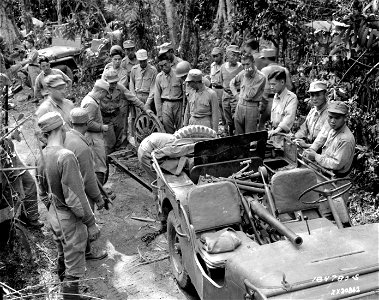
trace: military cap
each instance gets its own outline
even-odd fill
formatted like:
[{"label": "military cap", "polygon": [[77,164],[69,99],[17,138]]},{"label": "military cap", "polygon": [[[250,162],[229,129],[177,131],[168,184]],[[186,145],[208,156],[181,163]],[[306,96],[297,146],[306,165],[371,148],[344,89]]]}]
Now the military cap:
[{"label": "military cap", "polygon": [[106,71],[104,75],[105,80],[109,83],[111,83],[118,82],[119,80],[118,73],[114,69],[110,69]]},{"label": "military cap", "polygon": [[57,74],[58,75],[49,75],[44,78],[44,80],[47,86],[50,87],[54,88],[61,85],[66,85],[66,83],[61,75]]},{"label": "military cap", "polygon": [[313,81],[315,82],[311,82],[310,85],[308,92],[316,92],[320,91],[327,90],[327,84],[325,82],[319,81]]},{"label": "military cap", "polygon": [[136,52],[136,56],[137,60],[147,60],[148,57],[147,52],[145,49],[140,49]]},{"label": "military cap", "polygon": [[133,48],[135,47],[135,43],[131,40],[127,40],[123,42],[123,48],[125,49],[129,48]]},{"label": "military cap", "polygon": [[232,52],[239,53],[242,51],[240,51],[238,46],[236,45],[230,45],[226,48],[226,52]]},{"label": "military cap", "polygon": [[349,110],[348,106],[343,102],[341,101],[332,101],[334,102],[330,102],[330,103],[328,106],[328,112],[335,113],[339,114],[346,115],[348,114]]},{"label": "military cap", "polygon": [[108,93],[109,91],[109,83],[106,81],[102,79],[99,79],[96,81],[94,86],[102,89],[107,91]]},{"label": "military cap", "polygon": [[165,43],[160,46],[159,55],[163,54],[167,52],[171,49],[173,49],[173,48],[171,43]]},{"label": "military cap", "polygon": [[214,47],[212,50],[211,55],[213,55],[222,54],[223,52],[223,48],[219,47]]},{"label": "military cap", "polygon": [[84,109],[80,107],[75,107],[77,108],[73,108],[70,112],[70,119],[72,124],[85,124],[87,123],[89,119],[88,112]]},{"label": "military cap", "polygon": [[202,82],[203,76],[202,71],[197,69],[191,69],[189,72],[185,81],[187,82],[191,82],[195,81],[198,82]]},{"label": "military cap", "polygon": [[46,133],[58,128],[64,124],[63,118],[61,116],[58,112],[54,111],[53,112],[49,112],[41,116],[38,120],[38,125],[40,128],[42,132]]},{"label": "military cap", "polygon": [[262,49],[260,58],[263,58],[276,57],[276,49],[270,48],[266,49]]}]

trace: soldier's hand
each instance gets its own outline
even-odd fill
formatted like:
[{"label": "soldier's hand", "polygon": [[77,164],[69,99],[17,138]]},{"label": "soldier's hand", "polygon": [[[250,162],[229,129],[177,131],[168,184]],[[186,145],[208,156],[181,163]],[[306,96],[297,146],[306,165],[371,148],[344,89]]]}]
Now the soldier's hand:
[{"label": "soldier's hand", "polygon": [[105,203],[103,198],[101,196],[101,200],[97,202],[96,203],[97,209],[100,210],[104,208]]},{"label": "soldier's hand", "polygon": [[308,148],[308,144],[306,143],[305,142],[303,139],[295,139],[294,142],[299,146],[303,148]]},{"label": "soldier's hand", "polygon": [[109,126],[107,125],[102,125],[103,132],[107,132],[109,130]]},{"label": "soldier's hand", "polygon": [[315,159],[316,152],[312,149],[308,149],[304,151],[304,153],[305,157],[312,161],[316,160]]},{"label": "soldier's hand", "polygon": [[146,109],[146,114],[151,117],[155,116],[154,115],[153,111],[149,109]]},{"label": "soldier's hand", "polygon": [[89,240],[91,241],[95,241],[100,235],[100,229],[96,223],[95,224],[89,227],[87,227],[88,235]]}]

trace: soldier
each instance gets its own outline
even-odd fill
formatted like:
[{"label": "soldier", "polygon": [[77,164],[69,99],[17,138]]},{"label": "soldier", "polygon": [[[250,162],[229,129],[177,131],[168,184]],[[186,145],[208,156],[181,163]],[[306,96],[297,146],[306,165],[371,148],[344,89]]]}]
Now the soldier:
[{"label": "soldier", "polygon": [[216,92],[219,103],[219,114],[221,117],[222,126],[226,124],[225,118],[222,107],[223,86],[222,85],[221,67],[223,63],[223,48],[219,47],[214,47],[211,53],[213,61],[211,65],[210,74],[211,83],[212,89]]},{"label": "soldier", "polygon": [[[70,116],[73,129],[67,132],[64,142],[64,147],[74,153],[78,161],[79,165],[80,173],[83,179],[85,192],[90,206],[93,212],[95,212],[95,202],[98,210],[100,210],[104,207],[104,201],[100,192],[94,168],[94,161],[92,152],[88,140],[84,137],[88,127],[89,116],[85,109],[79,107],[71,110]],[[97,253],[91,250],[90,240],[89,242],[88,240],[86,250],[86,260],[98,260],[103,259],[108,256],[105,250]]]},{"label": "soldier", "polygon": [[201,125],[209,127],[217,132],[219,119],[217,94],[211,89],[205,86],[203,82],[203,75],[201,71],[197,69],[190,70],[186,79],[189,88],[195,92],[190,93],[188,102],[185,113],[184,120],[184,126],[189,125]]},{"label": "soldier", "polygon": [[182,60],[182,59],[176,56],[175,57],[174,50],[171,43],[165,43],[160,46],[158,57],[161,60],[168,60],[170,64],[171,68],[175,69],[178,63],[184,60]]},{"label": "soldier", "polygon": [[126,81],[128,76],[126,75],[128,74],[127,69],[121,67],[121,63],[124,57],[124,53],[121,47],[117,45],[115,45],[111,47],[110,52],[111,59],[112,61],[105,66],[102,76],[102,79],[106,80],[104,76],[107,71],[111,69],[115,70],[117,73],[119,78],[119,82],[125,86],[128,85]]},{"label": "soldier", "polygon": [[63,299],[80,299],[78,280],[85,275],[85,252],[87,239],[94,240],[98,238],[100,231],[95,221],[94,215],[89,205],[84,189],[83,183],[77,160],[72,152],[63,147],[63,143],[65,136],[65,131],[63,128],[63,120],[58,112],[49,112],[42,116],[38,121],[38,125],[43,133],[47,141],[47,145],[42,152],[43,158],[40,159],[38,171],[39,193],[48,210],[48,219],[58,251],[58,274],[61,281],[64,281],[63,288]]},{"label": "soldier", "polygon": [[19,63],[26,69],[31,80],[31,88],[34,89],[36,77],[37,77],[40,71],[38,63],[38,52],[36,48],[35,49],[35,44],[34,40],[30,37],[25,41],[25,46],[27,50],[27,57]]},{"label": "soldier", "polygon": [[[242,57],[242,65],[244,70],[231,80],[230,85],[230,89],[234,95],[238,100],[237,106],[234,118],[235,130],[235,134],[243,134],[257,131],[257,127],[259,112],[259,104],[262,100],[262,96],[266,82],[265,76],[256,67],[254,58],[252,54],[247,54]],[[240,92],[238,92],[238,87],[240,87]]]},{"label": "soldier", "polygon": [[150,110],[145,108],[143,103],[123,85],[119,83],[119,79],[116,72],[114,70],[110,70],[105,73],[105,78],[109,85],[109,93],[100,102],[100,106],[103,122],[109,126],[109,130],[104,135],[106,153],[109,154],[119,149],[126,140],[127,142],[128,130],[127,118],[129,114],[129,106],[137,107],[151,116],[154,113]]},{"label": "soldier", "polygon": [[[310,94],[310,100],[313,107],[308,114],[304,123],[300,127],[300,128],[295,134],[295,142],[303,148],[309,148],[315,141],[322,129],[326,131],[326,135],[330,128],[328,122],[328,112],[327,108],[328,106],[326,93],[327,91],[327,86],[324,82],[320,81],[316,81],[311,83],[308,91]],[[325,126],[325,129],[322,128]]]},{"label": "soldier", "polygon": [[322,149],[322,153],[317,155],[316,151],[318,150],[319,145],[312,144],[309,149],[304,151],[305,156],[309,159],[316,162],[323,167],[333,171],[336,175],[338,177],[342,178],[347,176],[350,171],[354,157],[355,145],[355,140],[354,136],[346,124],[346,120],[348,115],[348,107],[343,101],[334,101],[329,104],[328,109],[328,122],[331,128],[326,137],[321,145]]},{"label": "soldier", "polygon": [[253,55],[253,56],[255,60],[255,65],[258,70],[261,70],[266,64],[264,60],[265,59],[262,59],[260,54],[259,53],[259,41],[255,39],[248,39],[245,43],[244,41],[243,49],[244,53]]},{"label": "soldier", "polygon": [[[237,45],[229,45],[226,50],[226,61],[221,67],[221,73],[223,89],[224,89],[222,101],[223,112],[226,120],[227,130],[227,135],[233,135],[234,129],[234,125],[233,116],[235,112],[236,106],[238,100],[233,95],[230,89],[230,81],[239,73],[244,69],[239,61],[240,52]],[[236,89],[239,90],[239,87]]]},{"label": "soldier", "polygon": [[67,91],[67,85],[62,76],[60,75],[48,75],[44,79],[48,94],[48,95],[45,99],[40,105],[37,109],[35,115],[39,118],[46,113],[55,111],[59,113],[65,122],[64,129],[69,130],[71,126],[70,117],[70,112],[74,105],[71,101],[65,98]]},{"label": "soldier", "polygon": [[298,103],[297,96],[286,88],[286,74],[285,70],[279,70],[272,73],[268,78],[271,90],[274,95],[273,103],[271,113],[272,130],[270,130],[268,134],[269,138],[273,137],[274,142],[278,145],[275,146],[281,147],[283,143],[283,136],[272,137],[279,133],[288,133],[291,129],[295,120],[296,115],[296,111]]},{"label": "soldier", "polygon": [[266,121],[270,120],[273,99],[274,95],[271,90],[268,80],[269,75],[276,71],[281,70],[285,70],[286,74],[286,86],[289,91],[291,91],[293,87],[292,84],[290,74],[287,68],[285,68],[276,63],[276,49],[263,49],[260,58],[263,62],[264,67],[260,71],[265,75],[267,80],[265,90],[263,95],[263,99],[262,104],[260,108],[260,112],[261,114],[259,124],[259,130],[264,130]]},{"label": "soldier", "polygon": [[121,67],[126,70],[127,74],[127,75],[125,79],[120,82],[127,88],[129,88],[130,76],[130,74],[132,67],[138,64],[138,61],[136,57],[135,48],[135,44],[132,40],[127,40],[123,42],[123,47],[125,51],[126,56],[123,59],[121,63]]},{"label": "soldier", "polygon": [[95,82],[95,84],[93,88],[83,99],[81,103],[81,107],[87,111],[89,119],[88,124],[88,128],[85,136],[88,140],[92,150],[94,159],[94,164],[95,172],[101,184],[104,184],[106,174],[107,170],[105,146],[104,141],[103,133],[106,133],[109,129],[108,125],[103,124],[103,121],[100,108],[101,102],[109,93],[109,83],[102,79],[100,79]]},{"label": "soldier", "polygon": [[[142,101],[147,109],[151,109],[151,106],[154,102],[154,94],[155,80],[157,73],[156,68],[150,64],[147,60],[148,59],[147,50],[141,49],[136,52],[136,56],[139,63],[138,65],[132,67],[130,75],[130,84],[129,82],[130,91],[137,96],[138,99]],[[134,124],[133,117],[132,119],[132,124]],[[134,110],[134,118],[136,112]]]},{"label": "soldier", "polygon": [[47,57],[41,56],[38,61],[41,71],[39,75],[37,77],[35,82],[34,93],[34,98],[35,98],[33,102],[36,103],[48,96],[48,92],[47,87],[45,82],[45,78],[50,75],[58,75],[62,76],[63,81],[65,82],[69,91],[71,90],[72,86],[72,80],[64,73],[59,69],[51,68],[50,65],[49,60]]},{"label": "soldier", "polygon": [[183,86],[180,78],[175,75],[169,60],[164,59],[159,62],[159,64],[162,70],[156,77],[154,97],[155,106],[157,111],[157,116],[163,124],[166,132],[169,133],[174,133],[177,129],[181,128],[182,122],[183,96]]}]

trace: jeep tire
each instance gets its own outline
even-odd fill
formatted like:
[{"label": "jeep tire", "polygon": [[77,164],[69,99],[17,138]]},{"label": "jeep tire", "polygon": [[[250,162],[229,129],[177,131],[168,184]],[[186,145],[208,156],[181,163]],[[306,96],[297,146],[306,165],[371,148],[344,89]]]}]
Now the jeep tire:
[{"label": "jeep tire", "polygon": [[183,261],[182,252],[180,247],[180,243],[179,236],[177,235],[175,227],[177,227],[178,223],[173,210],[171,210],[168,215],[167,224],[167,234],[168,244],[170,259],[171,269],[176,280],[179,286],[184,289],[188,289],[192,285],[188,274],[185,268]]},{"label": "jeep tire", "polygon": [[200,125],[190,125],[182,128],[178,130],[174,133],[174,135],[177,139],[184,138],[208,138],[212,139],[217,137],[217,132],[210,128],[206,126]]}]

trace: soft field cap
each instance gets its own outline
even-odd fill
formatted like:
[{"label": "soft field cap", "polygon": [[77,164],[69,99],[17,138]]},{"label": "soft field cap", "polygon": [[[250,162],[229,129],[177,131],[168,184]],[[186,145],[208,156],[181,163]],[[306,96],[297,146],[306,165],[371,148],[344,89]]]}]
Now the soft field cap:
[{"label": "soft field cap", "polygon": [[188,82],[196,81],[197,82],[202,82],[203,76],[202,71],[197,69],[194,69],[190,70],[185,81]]},{"label": "soft field cap", "polygon": [[171,43],[165,43],[160,46],[159,55],[163,54],[167,52],[171,49],[173,49],[173,48]]},{"label": "soft field cap", "polygon": [[109,83],[106,81],[102,79],[98,79],[95,83],[95,85],[93,86],[106,90],[108,93],[109,91]]},{"label": "soft field cap", "polygon": [[242,52],[240,51],[238,46],[236,45],[229,45],[226,49],[227,52],[231,52],[240,53]]},{"label": "soft field cap", "polygon": [[136,56],[137,60],[147,60],[148,57],[147,52],[145,49],[141,49],[136,52]]},{"label": "soft field cap", "polygon": [[211,55],[213,55],[222,54],[223,52],[223,48],[219,47],[214,47],[212,50]]},{"label": "soft field cap", "polygon": [[48,87],[52,87],[54,88],[61,85],[65,85],[66,83],[63,79],[61,75],[49,75],[44,78],[44,80],[45,82]]},{"label": "soft field cap", "polygon": [[88,114],[86,110],[80,107],[76,107],[78,108],[73,108],[70,112],[70,119],[72,124],[85,124],[88,122],[89,118]]},{"label": "soft field cap", "polygon": [[327,86],[325,82],[319,81],[315,81],[311,83],[310,82],[310,86],[308,92],[316,92],[320,91],[327,90]]},{"label": "soft field cap", "polygon": [[55,112],[49,112],[41,116],[38,120],[38,125],[40,128],[42,132],[46,133],[51,131],[63,125],[64,123],[63,119],[59,113],[54,111]]},{"label": "soft field cap", "polygon": [[344,115],[348,114],[349,109],[347,105],[344,102],[340,101],[332,101],[328,106],[328,112],[340,114]]},{"label": "soft field cap", "polygon": [[276,49],[268,48],[270,49],[262,49],[260,58],[264,58],[275,57],[276,55]]},{"label": "soft field cap", "polygon": [[135,47],[135,43],[131,40],[127,40],[123,42],[123,48],[125,49],[129,48],[133,48]]},{"label": "soft field cap", "polygon": [[117,81],[119,81],[118,72],[113,69],[109,69],[109,71],[108,69],[104,75],[105,80],[109,83],[119,82]]}]

